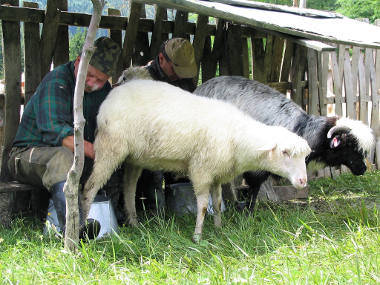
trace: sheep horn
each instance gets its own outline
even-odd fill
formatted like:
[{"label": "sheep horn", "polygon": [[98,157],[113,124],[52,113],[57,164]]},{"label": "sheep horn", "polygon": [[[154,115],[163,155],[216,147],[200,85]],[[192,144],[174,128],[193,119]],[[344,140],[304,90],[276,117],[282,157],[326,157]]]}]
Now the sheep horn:
[{"label": "sheep horn", "polygon": [[349,127],[345,126],[335,126],[333,127],[329,130],[327,134],[327,138],[330,139],[335,132],[340,131],[345,131],[349,132],[351,129]]}]

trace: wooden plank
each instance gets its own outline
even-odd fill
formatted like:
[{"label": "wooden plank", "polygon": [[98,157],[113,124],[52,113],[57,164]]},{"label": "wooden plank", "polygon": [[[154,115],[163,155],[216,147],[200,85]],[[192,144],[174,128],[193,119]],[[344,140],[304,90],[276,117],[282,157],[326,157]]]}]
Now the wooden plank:
[{"label": "wooden plank", "polygon": [[243,76],[247,78],[250,78],[250,72],[249,59],[248,42],[248,38],[246,37],[242,37],[242,62]]},{"label": "wooden plank", "polygon": [[[342,91],[343,75],[340,74],[340,67],[338,64],[338,58],[336,52],[332,52],[331,57],[333,73],[332,75],[333,77],[333,88],[335,102],[335,114],[341,117],[343,114],[342,108],[342,104],[344,101],[342,95]],[[342,49],[339,49],[340,54]]]},{"label": "wooden plank", "polygon": [[41,39],[41,54],[40,52],[41,60],[41,77],[44,77],[50,70],[52,60],[54,53],[58,31],[60,12],[58,8],[58,1],[48,0],[46,8],[46,13],[43,25]]},{"label": "wooden plank", "polygon": [[[120,30],[116,30],[112,29],[110,30],[109,31],[109,37],[122,47],[122,31]],[[123,64],[124,60],[123,55],[121,55],[117,64],[117,67],[115,71],[115,75],[112,78],[112,83],[116,83],[121,74],[123,70]],[[121,12],[119,10],[110,8],[108,10],[108,15],[113,16],[120,16],[121,14]]]},{"label": "wooden plank", "polygon": [[[58,28],[57,40],[55,41],[59,44],[56,44],[53,59],[54,67],[67,63],[69,60],[69,37],[68,26],[59,25]],[[68,0],[60,0],[62,1],[57,1],[58,3],[57,8],[61,11],[67,11],[68,9]]]},{"label": "wooden plank", "polygon": [[311,49],[307,49],[308,69],[308,87],[309,85],[308,91],[309,89],[308,112],[309,114],[318,115],[320,114],[319,98],[318,89],[317,58],[317,52]]},{"label": "wooden plank", "polygon": [[228,63],[229,75],[239,75],[239,76],[243,75],[242,50],[242,36],[240,27],[236,25],[230,24],[229,24],[227,32],[227,36],[228,58]]},{"label": "wooden plank", "polygon": [[162,44],[167,38],[167,36],[163,34],[163,28],[162,30],[163,20],[167,20],[167,13],[166,9],[159,7],[155,4],[155,17],[154,22],[155,22],[153,30],[151,39],[150,54],[151,58],[154,58],[158,54],[160,47]]},{"label": "wooden plank", "polygon": [[[45,11],[40,9],[21,8],[17,7],[0,6],[0,19],[15,22],[23,22],[42,23],[45,18]],[[62,25],[84,27],[88,27],[92,16],[90,14],[61,11],[60,15],[59,24]],[[128,17],[119,17],[103,15],[99,24],[99,28],[106,29],[125,30],[128,24]],[[138,31],[145,32],[152,32],[154,27],[154,20],[150,19],[140,19],[139,24]],[[174,23],[165,19],[162,23],[162,29],[163,33],[172,33],[174,29]],[[186,34],[194,34],[196,24],[188,22],[183,27]],[[215,35],[216,26],[212,24],[208,24],[206,28],[209,35]],[[248,28],[244,28],[243,31],[249,30]]]},{"label": "wooden plank", "polygon": [[212,49],[211,44],[211,38],[210,36],[206,36],[204,45],[203,54],[201,60],[200,67],[201,65],[201,75],[202,83],[207,81],[215,76],[216,65],[216,61],[214,61],[215,63],[215,68],[213,68],[214,65],[212,61],[211,52]]},{"label": "wooden plank", "polygon": [[367,100],[369,99],[369,95],[368,93],[369,89],[367,87],[368,85],[366,84],[365,75],[364,54],[361,52],[359,52],[358,67],[358,73],[359,95],[359,101],[360,105],[359,118],[364,123],[368,124],[368,104]]},{"label": "wooden plank", "polygon": [[352,49],[351,63],[352,77],[352,88],[355,95],[357,94],[358,86],[357,88],[358,72],[358,65],[360,49],[359,47],[354,46]]},{"label": "wooden plank", "polygon": [[[20,31],[20,24],[15,22],[2,21],[3,45],[3,60],[5,83],[5,103],[4,112],[5,110],[4,129],[3,148],[0,180],[5,181],[9,180],[9,175],[7,167],[7,159],[19,124],[20,116],[21,79],[21,54]],[[17,5],[19,1],[11,1],[11,4]]]},{"label": "wooden plank", "polygon": [[306,60],[307,60],[306,55],[306,50],[304,47],[300,46],[297,45],[295,49],[295,59],[293,63],[292,64],[293,73],[294,75],[292,76],[293,86],[292,90],[291,95],[292,100],[298,104],[299,106],[304,107],[303,100],[304,87],[302,85],[302,80],[303,82],[305,76]]},{"label": "wooden plank", "polygon": [[251,36],[252,48],[252,52],[253,72],[253,79],[254,79],[265,84],[266,80],[264,69],[264,64],[265,52],[264,48],[263,39],[261,38],[255,38],[255,34],[254,32]]},{"label": "wooden plank", "polygon": [[124,40],[124,43],[122,49],[123,67],[125,69],[129,67],[130,67],[133,54],[133,51],[136,40],[139,23],[140,13],[143,4],[139,4],[134,1],[130,1],[129,14],[129,20],[128,25],[126,29]]},{"label": "wooden plank", "polygon": [[[205,63],[204,67],[202,64],[202,81],[204,82],[209,79],[215,76],[218,64],[219,59],[221,58],[224,52],[224,37],[225,21],[218,19],[216,19],[216,35],[215,35],[213,44],[210,56],[210,58],[204,58],[202,62],[206,62]],[[211,38],[209,44],[211,49]],[[204,53],[204,57],[208,55]],[[204,78],[203,76],[204,73]]]},{"label": "wooden plank", "polygon": [[294,49],[294,45],[291,41],[287,39],[285,42],[285,50],[281,72],[280,80],[281,82],[285,81],[289,81],[290,70],[291,68],[291,63],[293,56]]},{"label": "wooden plank", "polygon": [[264,83],[272,81],[271,80],[271,73],[273,58],[273,50],[274,40],[274,36],[268,34],[266,40],[265,48],[264,67],[264,71],[263,69],[265,81]]},{"label": "wooden plank", "polygon": [[[25,52],[24,56],[25,82],[25,105],[34,93],[38,86],[40,82],[41,78],[41,72],[40,49],[40,32],[39,23],[24,22],[24,46]],[[23,2],[23,6],[33,8],[38,8],[38,4],[31,2]]]},{"label": "wooden plank", "polygon": [[185,27],[188,20],[188,12],[181,11],[177,10],[175,19],[174,24],[173,37],[180,37],[185,38],[189,40],[190,39],[188,33],[187,35]]},{"label": "wooden plank", "polygon": [[208,22],[208,16],[198,15],[197,23],[197,27],[195,33],[193,43],[195,59],[197,65],[198,71],[198,73],[195,79],[195,80],[196,85],[198,81],[200,64],[203,53],[204,46],[205,42],[205,39],[207,35],[204,28],[205,26]]},{"label": "wooden plank", "polygon": [[[380,103],[380,49],[376,49],[376,64],[375,68],[376,72],[375,79],[376,77],[376,84],[375,88],[376,92],[372,96],[372,102],[376,105],[372,107],[372,115],[371,124],[372,128],[380,127],[379,101]],[[375,24],[380,27],[380,19],[376,19],[378,20],[375,20]],[[380,161],[377,161],[378,165],[380,165]],[[380,142],[377,143],[380,145]],[[380,158],[380,154],[378,155]],[[380,152],[380,148],[379,151]]]},{"label": "wooden plank", "polygon": [[[148,32],[143,32],[138,29],[137,37],[136,38],[135,51],[132,57],[132,64],[136,66],[142,66],[147,64],[151,59],[149,49],[149,39]],[[145,4],[141,8],[141,12],[140,17],[139,24],[139,28],[140,26],[141,19],[146,18]]]},{"label": "wooden plank", "polygon": [[344,84],[345,90],[347,117],[351,118],[352,119],[356,119],[355,101],[354,95],[355,96],[357,95],[353,93],[352,85],[353,87],[352,71],[349,52],[348,49],[345,51],[344,66]]},{"label": "wooden plank", "polygon": [[328,78],[329,58],[329,52],[318,52],[318,87],[319,99],[320,115],[325,116],[327,115],[327,103],[325,103],[327,98],[327,82]]},{"label": "wooden plank", "polygon": [[371,127],[374,128],[378,126],[379,126],[379,104],[380,94],[378,89],[376,89],[376,75],[375,66],[374,62],[372,49],[366,49],[365,59],[365,63],[368,74],[369,72],[370,82],[369,87],[371,91],[372,99],[372,108]]},{"label": "wooden plank", "polygon": [[278,37],[274,37],[273,49],[272,54],[272,65],[270,77],[270,82],[278,82],[280,81],[280,77],[281,67],[284,49],[284,39]]}]

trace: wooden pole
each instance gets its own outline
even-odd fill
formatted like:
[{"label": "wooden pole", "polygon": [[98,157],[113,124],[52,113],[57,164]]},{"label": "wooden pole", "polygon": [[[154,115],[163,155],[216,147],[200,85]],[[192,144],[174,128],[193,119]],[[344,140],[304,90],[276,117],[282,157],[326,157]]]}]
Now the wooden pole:
[{"label": "wooden pole", "polygon": [[94,51],[94,41],[101,17],[101,14],[105,4],[105,0],[92,0],[93,6],[93,13],[87,34],[82,53],[77,76],[74,94],[74,163],[68,174],[66,182],[64,186],[64,190],[66,201],[66,227],[64,244],[66,249],[74,252],[79,240],[79,226],[80,228],[79,218],[78,195],[79,183],[84,164],[84,141],[83,134],[85,122],[83,115],[83,97],[86,77],[89,63]]},{"label": "wooden pole", "polygon": [[[7,158],[12,146],[13,140],[16,134],[20,118],[21,86],[21,54],[20,31],[20,25],[18,22],[2,21],[3,41],[3,55],[4,63],[5,87],[4,126],[3,130],[4,134],[3,143],[4,147],[2,157],[0,181],[5,181],[9,180],[9,175],[7,165]],[[18,1],[11,1],[11,5],[18,5]]]}]

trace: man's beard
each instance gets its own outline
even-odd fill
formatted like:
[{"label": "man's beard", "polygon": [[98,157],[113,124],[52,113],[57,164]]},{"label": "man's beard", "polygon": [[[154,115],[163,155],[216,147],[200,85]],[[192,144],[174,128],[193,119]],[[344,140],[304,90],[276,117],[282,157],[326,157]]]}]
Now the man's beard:
[{"label": "man's beard", "polygon": [[95,86],[90,86],[86,84],[85,85],[85,89],[84,87],[85,92],[89,93],[92,92],[96,91],[100,89],[100,86],[97,84],[93,85]]}]

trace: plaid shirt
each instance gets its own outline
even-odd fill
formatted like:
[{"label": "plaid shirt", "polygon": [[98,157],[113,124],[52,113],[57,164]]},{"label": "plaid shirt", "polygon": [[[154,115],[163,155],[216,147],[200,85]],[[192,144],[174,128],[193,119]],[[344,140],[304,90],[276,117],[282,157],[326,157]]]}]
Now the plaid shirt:
[{"label": "plaid shirt", "polygon": [[[73,103],[75,86],[74,65],[73,61],[66,64],[59,66],[45,76],[32,97],[26,106],[12,146],[61,146],[64,138],[74,134],[73,125]],[[94,134],[96,127],[96,117],[100,106],[111,89],[110,85],[107,81],[102,89],[91,93],[84,93],[83,106],[83,114],[86,121],[84,131],[84,139],[91,142],[94,142]]]}]

